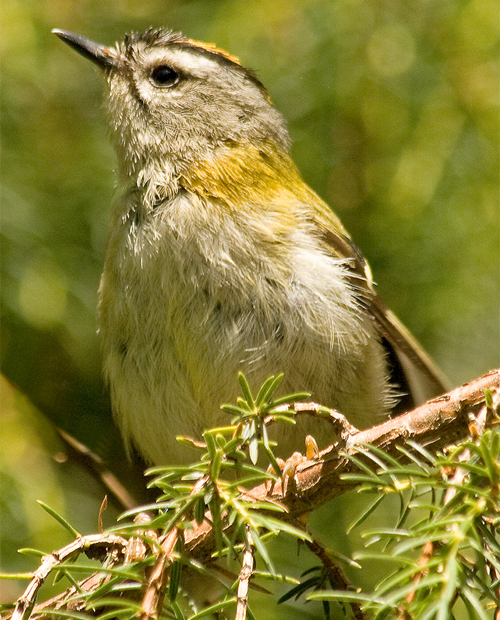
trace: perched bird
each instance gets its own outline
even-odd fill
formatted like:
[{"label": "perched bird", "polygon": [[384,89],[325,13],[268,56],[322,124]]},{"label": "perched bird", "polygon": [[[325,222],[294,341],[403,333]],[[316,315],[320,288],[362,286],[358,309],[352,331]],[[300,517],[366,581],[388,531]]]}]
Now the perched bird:
[{"label": "perched bird", "polygon": [[[174,440],[177,435],[200,436],[204,429],[229,422],[219,405],[238,396],[237,372],[244,371],[255,390],[269,375],[283,372],[282,393],[309,391],[313,400],[343,412],[353,425],[364,428],[380,422],[388,415],[445,391],[444,379],[423,351],[375,293],[367,263],[333,212],[302,179],[290,155],[290,140],[283,120],[260,81],[234,57],[212,45],[197,42],[165,29],[150,29],[143,34],[130,34],[114,48],[107,48],[81,36],[55,29],[57,36],[98,65],[107,83],[106,109],[117,154],[122,193],[114,208],[99,295],[99,328],[115,417],[126,441],[133,444],[149,462],[160,464],[186,461],[194,455]],[[332,442],[330,426],[318,420],[310,419],[275,430],[281,456],[302,448],[306,432],[314,435],[322,447]]]}]

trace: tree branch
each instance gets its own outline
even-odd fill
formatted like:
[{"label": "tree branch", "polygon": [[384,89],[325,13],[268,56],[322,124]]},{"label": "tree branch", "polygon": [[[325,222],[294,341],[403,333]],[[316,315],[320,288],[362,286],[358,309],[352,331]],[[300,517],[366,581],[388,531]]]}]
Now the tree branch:
[{"label": "tree branch", "polygon": [[243,555],[242,567],[240,571],[237,595],[237,603],[235,620],[246,620],[248,605],[248,593],[250,584],[250,580],[254,569],[254,551],[253,542],[249,531],[247,527],[246,536],[246,543]]},{"label": "tree branch", "polygon": [[[354,455],[363,444],[370,443],[399,458],[405,458],[397,449],[410,440],[436,452],[472,434],[469,425],[473,421],[475,412],[485,404],[485,390],[500,390],[500,370],[495,370],[472,382],[468,383],[409,412],[364,431],[358,431],[338,412],[332,410],[330,420],[340,437],[336,443],[321,452],[315,460],[309,460],[303,457],[293,469],[294,473],[285,482],[285,492],[280,481],[270,489],[267,483],[250,490],[241,489],[246,499],[257,501],[273,500],[285,506],[290,519],[296,518],[317,508],[326,502],[354,488],[357,483],[344,479],[344,474],[358,472],[356,465],[345,457],[345,453]],[[197,557],[207,559],[212,545],[207,540],[211,535],[210,526],[204,522],[201,526],[186,534],[186,547],[194,551]],[[293,406],[298,413],[317,415],[320,407],[313,403],[307,404],[299,403]],[[360,453],[357,457],[364,461],[365,457]],[[296,455],[289,458],[297,460]]]},{"label": "tree branch", "polygon": [[101,559],[114,551],[123,555],[128,541],[120,536],[109,534],[99,534],[79,537],[63,548],[43,557],[39,568],[34,572],[31,580],[23,595],[18,600],[12,616],[12,620],[22,620],[27,617],[35,602],[39,590],[51,572],[64,562],[82,553],[92,558]]}]

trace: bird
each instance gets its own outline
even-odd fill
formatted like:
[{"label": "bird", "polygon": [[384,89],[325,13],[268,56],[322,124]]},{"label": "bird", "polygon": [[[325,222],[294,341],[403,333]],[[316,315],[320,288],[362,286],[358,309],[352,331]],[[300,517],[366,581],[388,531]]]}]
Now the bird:
[{"label": "bird", "polygon": [[[120,195],[113,207],[103,271],[98,294],[98,317],[105,377],[109,385],[115,419],[128,447],[134,447],[150,464],[188,463],[194,454],[175,438],[180,435],[200,438],[205,429],[230,422],[219,406],[238,397],[237,373],[242,371],[255,389],[268,377],[283,372],[282,393],[309,392],[312,400],[340,411],[357,428],[367,428],[447,390],[446,378],[378,295],[366,260],[330,207],[304,182],[291,156],[291,144],[285,122],[257,75],[228,52],[164,28],[151,28],[143,33],[132,32],[112,48],[61,29],[53,33],[99,67],[106,85],[105,106],[111,138],[117,154]],[[285,457],[303,446],[305,434],[312,434],[323,448],[333,442],[331,427],[320,420],[309,418],[273,429],[277,453]]]}]

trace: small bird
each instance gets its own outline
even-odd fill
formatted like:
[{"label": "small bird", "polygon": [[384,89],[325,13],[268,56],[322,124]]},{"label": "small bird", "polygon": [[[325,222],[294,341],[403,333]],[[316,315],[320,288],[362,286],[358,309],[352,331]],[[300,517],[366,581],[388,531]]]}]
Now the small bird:
[{"label": "small bird", "polygon": [[[284,122],[258,77],[227,52],[164,29],[150,29],[142,34],[132,33],[112,49],[61,29],[53,33],[99,67],[107,83],[106,109],[118,160],[121,195],[114,207],[98,302],[99,329],[102,341],[105,375],[110,386],[114,415],[128,445],[134,445],[147,461],[157,464],[187,462],[193,454],[175,439],[178,434],[199,437],[204,430],[230,421],[219,405],[238,397],[237,373],[242,370],[255,390],[269,376],[283,372],[282,393],[308,391],[316,402],[339,410],[358,428],[371,426],[398,412],[446,390],[446,382],[429,358],[376,294],[368,265],[334,213],[304,182],[290,155],[290,141]],[[274,429],[281,456],[303,447],[305,434],[313,434],[323,448],[333,442],[330,426],[319,420],[309,419]]]}]

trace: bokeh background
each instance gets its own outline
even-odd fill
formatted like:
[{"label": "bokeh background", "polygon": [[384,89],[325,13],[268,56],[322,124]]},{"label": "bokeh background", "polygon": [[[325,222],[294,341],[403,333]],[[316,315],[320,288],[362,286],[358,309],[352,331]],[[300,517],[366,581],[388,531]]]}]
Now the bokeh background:
[{"label": "bokeh background", "polygon": [[[106,390],[102,384],[94,303],[105,249],[109,209],[114,197],[113,158],[100,108],[102,86],[96,69],[49,33],[53,27],[71,30],[110,45],[128,31],[163,25],[200,40],[217,43],[255,70],[288,121],[294,156],[307,182],[334,208],[370,262],[380,294],[420,340],[455,385],[500,365],[499,302],[498,83],[499,21],[497,0],[111,0],[2,0],[1,21],[2,228],[2,407],[0,429],[2,569],[25,570],[33,565],[14,553],[18,547],[36,545],[48,550],[68,541],[34,503],[35,497],[53,504],[87,533],[95,527],[102,491],[67,461],[63,447],[44,416],[76,436],[121,472],[125,467],[121,445],[112,424]],[[13,596],[16,585],[3,586],[3,599]]]}]

